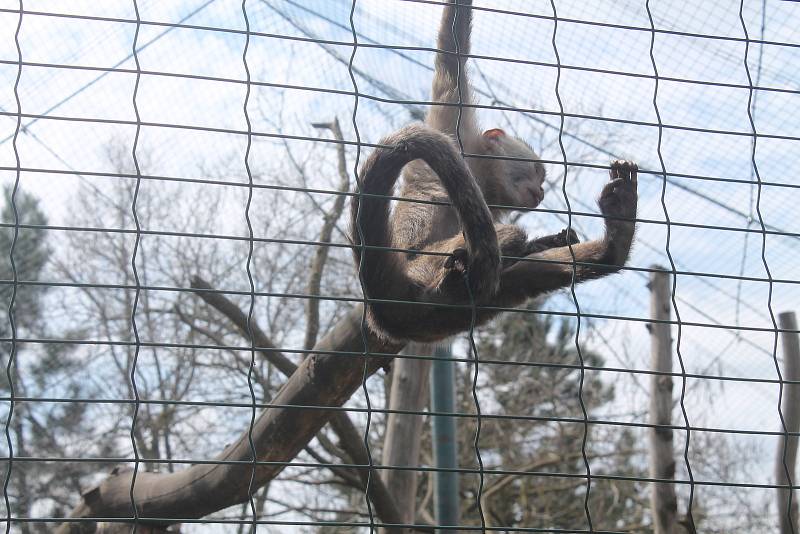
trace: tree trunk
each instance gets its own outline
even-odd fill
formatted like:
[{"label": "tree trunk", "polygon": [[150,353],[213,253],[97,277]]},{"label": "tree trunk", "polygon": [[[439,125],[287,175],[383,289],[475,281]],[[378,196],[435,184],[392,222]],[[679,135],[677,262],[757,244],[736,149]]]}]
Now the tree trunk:
[{"label": "tree trunk", "polygon": [[[800,431],[800,385],[790,384],[784,384],[782,412],[788,435],[779,439],[775,469],[776,479],[776,484],[786,486],[798,483],[795,477],[798,442],[796,433]],[[798,339],[796,315],[792,312],[784,312],[779,315],[779,327],[792,332],[782,332],[784,364],[783,380],[800,381],[800,343]],[[778,511],[780,534],[795,534],[798,530],[798,508],[792,489],[778,489]]]},{"label": "tree trunk", "polygon": [[[673,447],[673,430],[667,427],[671,425],[672,399],[673,380],[669,374],[653,374],[651,378],[650,407],[649,423],[657,426],[649,428],[650,440],[650,466],[649,473],[651,478],[673,480],[675,472],[675,463]],[[651,341],[651,370],[660,373],[672,373],[672,347],[670,317],[671,305],[670,294],[669,273],[665,271],[652,272],[650,280],[651,302],[651,318],[654,322],[650,323]],[[677,501],[674,484],[667,482],[653,482],[651,486],[651,504],[655,534],[674,534],[678,532],[677,523]]]}]

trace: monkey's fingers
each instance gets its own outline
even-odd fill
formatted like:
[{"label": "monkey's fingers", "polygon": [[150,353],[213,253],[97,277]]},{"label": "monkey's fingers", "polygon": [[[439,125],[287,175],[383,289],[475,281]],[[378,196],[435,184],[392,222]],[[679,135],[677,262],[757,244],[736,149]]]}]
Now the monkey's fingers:
[{"label": "monkey's fingers", "polygon": [[631,182],[636,183],[638,171],[638,167],[636,163],[628,160],[615,160],[610,165],[609,173],[611,180],[620,179],[630,180]]},{"label": "monkey's fingers", "polygon": [[465,272],[468,264],[469,255],[467,250],[463,248],[456,248],[451,253],[449,257],[445,260],[444,266],[445,268],[455,270],[461,272]]},{"label": "monkey's fingers", "polygon": [[562,230],[564,244],[568,245],[577,244],[581,242],[577,234],[573,228],[572,228]]}]

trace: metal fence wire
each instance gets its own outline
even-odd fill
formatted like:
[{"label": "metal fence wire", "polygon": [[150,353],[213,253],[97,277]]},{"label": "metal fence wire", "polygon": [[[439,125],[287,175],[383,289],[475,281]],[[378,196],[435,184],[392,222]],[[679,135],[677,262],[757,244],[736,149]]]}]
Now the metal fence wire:
[{"label": "metal fence wire", "polygon": [[[2,379],[4,532],[568,532],[573,533],[798,532],[796,460],[800,421],[800,352],[795,312],[800,298],[799,182],[800,3],[775,0],[685,2],[638,0],[458,0],[473,16],[470,49],[451,25],[456,51],[437,50],[437,32],[447,0],[72,0],[1,0],[0,5],[0,173],[4,187],[0,225]],[[480,306],[470,291],[468,304],[439,304],[431,314],[464,313],[466,331],[435,345],[398,342],[375,334],[368,320],[363,274],[366,248],[423,255],[417,250],[363,244],[364,227],[348,228],[350,202],[368,198],[358,187],[364,162],[386,135],[424,117],[439,101],[429,96],[435,56],[444,52],[467,61],[457,72],[457,132],[472,109],[484,128],[500,128],[533,146],[547,170],[543,203],[504,215],[535,237],[571,228],[583,242],[603,236],[605,222],[595,203],[614,159],[634,160],[640,166],[634,252],[619,273],[577,285],[585,264],[570,245],[569,284],[519,307]],[[459,133],[454,139],[465,160],[503,158],[471,152]],[[404,199],[396,191],[390,203],[449,204],[449,198]],[[535,256],[507,258],[528,266],[547,261]],[[483,326],[479,318],[491,307],[498,317]],[[354,267],[353,247],[363,253]]]}]

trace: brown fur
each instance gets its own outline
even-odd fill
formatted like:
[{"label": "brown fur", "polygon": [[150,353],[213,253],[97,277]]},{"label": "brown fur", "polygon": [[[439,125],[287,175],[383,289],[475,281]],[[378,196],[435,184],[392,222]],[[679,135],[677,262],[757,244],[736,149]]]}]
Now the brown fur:
[{"label": "brown fur", "polygon": [[[633,222],[608,221],[605,239],[580,245],[572,230],[530,241],[522,228],[497,222],[501,212],[491,213],[486,203],[514,207],[535,207],[543,199],[544,168],[529,145],[496,129],[480,133],[473,108],[458,106],[473,102],[463,54],[468,54],[472,11],[470,1],[460,0],[460,8],[452,2],[445,7],[440,26],[431,99],[446,105],[432,106],[424,124],[410,125],[382,140],[381,145],[366,161],[360,172],[360,195],[353,199],[351,217],[353,241],[356,261],[369,302],[368,319],[371,329],[388,338],[432,342],[468,328],[472,315],[468,309],[453,307],[474,304],[518,305],[531,296],[570,284],[573,269],[568,265],[568,281],[562,264],[518,264],[515,258],[549,254],[563,262],[582,261],[598,265],[576,267],[576,281],[597,277],[618,269],[626,262],[633,235]],[[604,214],[632,211],[636,215],[636,167],[628,162],[612,163],[612,181],[603,192],[600,204]],[[392,212],[386,196],[390,195],[402,171],[405,180],[399,196],[412,202],[400,201]],[[529,271],[545,278],[540,281],[527,280],[515,288],[508,281]],[[454,140],[460,140],[464,152],[520,159],[463,158]],[[479,310],[477,317],[479,324],[497,313],[490,310]],[[386,251],[390,247],[402,251]]]}]

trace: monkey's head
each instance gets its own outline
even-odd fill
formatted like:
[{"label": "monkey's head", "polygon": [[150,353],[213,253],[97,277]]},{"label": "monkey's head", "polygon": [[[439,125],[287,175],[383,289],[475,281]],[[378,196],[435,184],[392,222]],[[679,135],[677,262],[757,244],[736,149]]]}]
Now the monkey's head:
[{"label": "monkey's head", "polygon": [[500,159],[485,159],[485,164],[490,167],[486,175],[494,177],[491,183],[481,184],[488,203],[504,205],[521,208],[534,208],[542,202],[544,194],[545,169],[534,150],[525,142],[515,137],[508,135],[501,129],[490,129],[482,134],[486,155],[498,155]]}]

